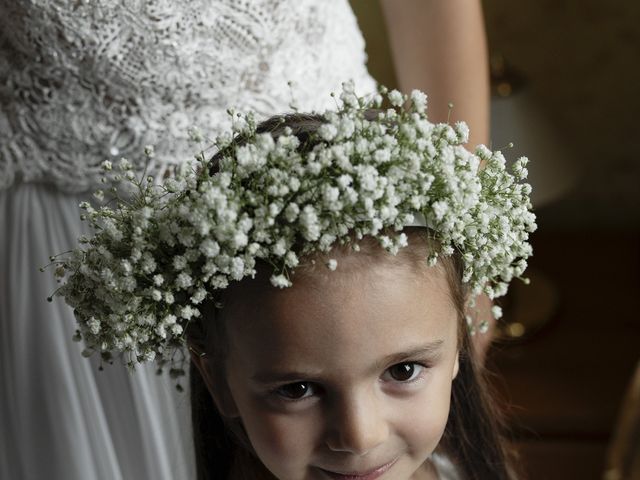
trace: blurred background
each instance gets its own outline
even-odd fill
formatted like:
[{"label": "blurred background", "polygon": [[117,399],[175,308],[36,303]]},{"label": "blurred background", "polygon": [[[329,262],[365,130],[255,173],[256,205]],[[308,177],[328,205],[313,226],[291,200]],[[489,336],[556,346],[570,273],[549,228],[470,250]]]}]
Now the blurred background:
[{"label": "blurred background", "polygon": [[[640,478],[622,474],[620,464],[632,462],[629,450],[633,435],[639,443],[640,382],[632,386],[640,357],[640,129],[637,122],[640,111],[640,2],[628,0],[518,0],[493,0],[483,2],[492,67],[492,145],[495,149],[512,142],[516,145],[504,153],[513,160],[520,154],[527,154],[539,230],[532,235],[534,255],[530,263],[531,286],[514,285],[503,304],[505,312],[499,336],[489,352],[488,368],[497,374],[493,381],[504,408],[528,478],[538,480],[597,479],[616,480]],[[380,82],[392,88],[396,83],[383,20],[377,1],[350,0],[367,43],[370,73]]]}]

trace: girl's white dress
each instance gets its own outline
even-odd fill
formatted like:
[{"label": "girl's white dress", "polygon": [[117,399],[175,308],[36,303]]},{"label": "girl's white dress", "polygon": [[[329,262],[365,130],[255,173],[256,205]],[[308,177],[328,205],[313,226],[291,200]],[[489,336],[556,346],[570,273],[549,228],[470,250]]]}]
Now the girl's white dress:
[{"label": "girl's white dress", "polygon": [[433,453],[430,458],[432,462],[435,467],[438,474],[438,480],[462,480],[462,476],[459,471],[459,470],[452,462],[449,457],[441,453]]},{"label": "girl's white dress", "polygon": [[375,89],[366,69],[363,40],[347,0],[41,0],[0,0],[0,478],[10,480],[193,479],[188,395],[176,393],[172,380],[156,375],[153,366],[140,367],[133,375],[118,363],[99,372],[97,360],[80,357],[81,345],[70,341],[76,326],[71,310],[59,299],[50,304],[45,299],[57,288],[51,271],[40,273],[37,268],[48,263],[48,256],[75,247],[77,237],[85,231],[78,206],[98,184],[100,162],[125,156],[140,168],[144,145],[155,144],[157,155],[148,172],[159,176],[168,165],[179,163],[198,152],[187,141],[187,128],[196,125],[207,135],[215,136],[228,124],[227,107],[256,110],[262,117],[287,111],[293,97],[303,111],[333,106],[328,93],[339,90],[341,82],[352,77],[360,94]]}]

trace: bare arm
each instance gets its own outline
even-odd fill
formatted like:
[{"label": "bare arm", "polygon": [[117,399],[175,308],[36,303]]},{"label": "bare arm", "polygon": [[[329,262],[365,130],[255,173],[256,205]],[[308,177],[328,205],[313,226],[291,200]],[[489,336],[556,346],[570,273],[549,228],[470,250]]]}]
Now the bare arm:
[{"label": "bare arm", "polygon": [[487,49],[482,10],[480,0],[380,0],[387,27],[394,64],[400,89],[406,93],[415,87],[426,92],[429,98],[428,110],[431,121],[446,121],[448,117],[448,102],[455,105],[451,115],[451,121],[465,120],[472,131],[469,146],[472,150],[478,143],[488,143],[489,127],[489,86]]}]

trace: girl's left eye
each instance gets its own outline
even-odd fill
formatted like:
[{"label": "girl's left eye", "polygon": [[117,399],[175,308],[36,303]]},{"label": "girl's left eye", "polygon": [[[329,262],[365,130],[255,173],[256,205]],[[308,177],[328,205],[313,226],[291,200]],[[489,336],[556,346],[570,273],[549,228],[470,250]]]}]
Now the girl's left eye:
[{"label": "girl's left eye", "polygon": [[404,383],[409,383],[418,379],[422,374],[426,367],[426,366],[416,362],[404,362],[406,363],[401,363],[391,366],[385,373],[385,377],[388,373],[394,381]]},{"label": "girl's left eye", "polygon": [[302,400],[310,396],[314,393],[315,387],[313,387],[311,383],[307,382],[298,382],[281,386],[274,390],[273,392],[284,400],[287,401],[295,401]]}]

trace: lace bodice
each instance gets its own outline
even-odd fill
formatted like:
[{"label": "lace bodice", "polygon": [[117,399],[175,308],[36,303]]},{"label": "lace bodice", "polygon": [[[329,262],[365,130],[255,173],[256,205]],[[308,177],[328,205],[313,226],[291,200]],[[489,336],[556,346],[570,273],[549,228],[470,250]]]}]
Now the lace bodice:
[{"label": "lace bodice", "polygon": [[347,0],[0,0],[0,189],[10,186],[15,180],[52,182],[66,191],[82,191],[98,183],[100,162],[125,156],[132,162],[141,161],[144,145],[152,144],[156,146],[155,171],[193,156],[196,147],[188,142],[187,127],[197,126],[206,134],[213,137],[230,123],[226,111],[231,105],[238,110],[252,109],[264,117],[289,110],[292,94],[303,111],[319,109],[333,105],[329,92],[338,91],[341,82],[352,77],[360,94],[373,89],[375,84],[366,71],[363,39]]}]

